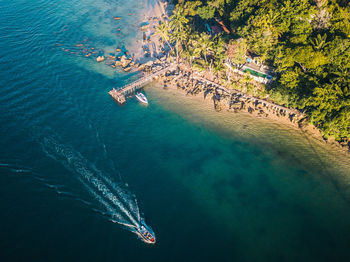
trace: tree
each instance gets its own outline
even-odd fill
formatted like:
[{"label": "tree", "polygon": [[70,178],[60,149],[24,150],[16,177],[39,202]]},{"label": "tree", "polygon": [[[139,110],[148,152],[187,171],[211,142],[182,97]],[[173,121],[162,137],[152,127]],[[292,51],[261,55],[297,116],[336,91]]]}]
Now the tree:
[{"label": "tree", "polygon": [[172,30],[172,34],[174,35],[176,44],[176,48],[177,62],[179,59],[179,41],[178,37],[183,35],[182,32],[188,22],[188,20],[185,16],[184,14],[184,10],[182,6],[177,6],[177,7],[174,11],[172,16],[170,18],[170,26]]},{"label": "tree", "polygon": [[202,6],[204,7],[199,7],[197,10],[197,14],[202,18],[207,20],[213,18],[215,13],[215,8],[210,6]]},{"label": "tree", "polygon": [[156,34],[157,34],[167,43],[171,50],[172,52],[173,50],[173,49],[171,45],[168,41],[170,40],[170,36],[169,32],[170,30],[170,26],[168,22],[164,22],[157,26],[156,30]]},{"label": "tree", "polygon": [[[248,48],[254,51],[264,63],[274,67],[275,74],[273,83],[266,89],[271,99],[304,110],[313,124],[320,128],[326,137],[333,136],[338,140],[350,136],[350,42],[350,7],[348,1],[336,0],[234,0],[219,0],[193,1],[178,0],[179,3],[172,18],[171,26],[177,48],[177,55],[185,56],[193,66],[198,65],[202,68],[214,68],[216,72],[221,71],[223,62],[228,58],[237,65],[245,64],[245,55]],[[213,38],[207,34],[198,32],[196,25],[204,20],[215,17],[226,22],[230,20],[230,26],[234,34]],[[255,86],[246,84],[246,78],[241,83],[248,90],[252,89],[252,93],[258,93]],[[191,30],[185,29],[186,34],[179,33],[189,26]],[[223,52],[225,48],[227,43],[227,53]]]},{"label": "tree", "polygon": [[205,61],[207,66],[209,65],[208,62],[207,56],[213,52],[213,43],[211,39],[209,34],[205,33],[201,33],[194,42],[195,42],[195,47],[194,52],[197,56],[202,57],[203,57]]},{"label": "tree", "polygon": [[322,37],[319,33],[316,38],[311,39],[310,41],[314,49],[317,51],[321,50],[329,44],[326,42],[327,38],[327,36],[325,33]]},{"label": "tree", "polygon": [[233,40],[231,41],[230,42],[228,46],[228,51],[227,55],[230,60],[238,66],[243,65],[246,61],[246,53],[248,48],[247,45],[246,41],[242,38],[234,41]]}]

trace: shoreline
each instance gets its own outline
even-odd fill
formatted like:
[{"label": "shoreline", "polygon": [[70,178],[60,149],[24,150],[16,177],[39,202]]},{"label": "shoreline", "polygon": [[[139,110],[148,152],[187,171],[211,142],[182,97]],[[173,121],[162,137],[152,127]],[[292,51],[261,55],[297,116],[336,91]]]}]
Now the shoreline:
[{"label": "shoreline", "polygon": [[[224,110],[235,113],[246,113],[255,117],[273,120],[299,129],[306,134],[324,143],[332,146],[350,154],[350,145],[347,141],[341,142],[331,139],[325,139],[319,129],[308,122],[308,118],[305,114],[294,108],[288,108],[282,105],[277,104],[264,98],[257,97],[245,92],[236,90],[225,86],[220,77],[213,75],[208,71],[199,72],[189,65],[181,62],[178,65],[179,71],[174,78],[170,76],[175,72],[168,72],[162,76],[158,76],[156,79],[166,87],[172,85],[182,90],[188,95],[198,96],[202,95],[205,100],[211,99],[215,110],[219,111]],[[152,47],[148,49],[148,53],[144,53],[142,57],[137,57],[131,62],[134,69],[133,71],[139,71],[145,74],[156,71],[165,67],[165,64],[175,61],[175,58],[170,56],[170,51],[155,32],[156,25],[152,22],[160,23],[169,20],[169,15],[173,7],[169,1],[149,0],[148,5],[149,9],[144,16],[144,20],[150,21],[147,33],[149,36],[147,43]],[[203,84],[203,80],[206,82],[212,82]],[[144,47],[139,47],[144,51]]]},{"label": "shoreline", "polygon": [[[277,122],[281,124],[286,125],[299,130],[308,136],[312,137],[317,140],[334,148],[349,154],[350,150],[347,146],[342,146],[339,142],[330,140],[325,140],[322,135],[319,129],[312,125],[307,123],[307,119],[305,115],[300,112],[297,115],[297,110],[284,107],[270,102],[233,89],[222,89],[217,83],[209,84],[203,84],[203,78],[198,77],[198,72],[194,71],[191,72],[184,70],[184,64],[179,64],[179,70],[168,71],[164,74],[159,76],[154,79],[161,86],[165,89],[175,89],[187,96],[191,96],[205,103],[210,103],[217,112],[224,111],[232,113],[239,113],[249,115],[253,117]],[[279,110],[274,109],[273,105],[278,107]],[[192,72],[196,76],[191,77]],[[245,97],[240,96],[243,93]],[[284,112],[280,111],[284,108]]]},{"label": "shoreline", "polygon": [[[223,110],[235,113],[246,113],[255,117],[277,121],[283,124],[289,125],[297,128],[309,136],[348,153],[350,153],[350,143],[337,141],[333,139],[325,139],[319,129],[313,125],[309,123],[306,115],[298,110],[293,108],[288,108],[282,105],[277,104],[264,98],[257,97],[245,92],[226,87],[221,78],[206,71],[199,72],[189,65],[181,61],[178,65],[178,72],[168,72],[163,75],[159,76],[155,79],[166,87],[169,86],[174,86],[189,95],[196,96],[203,96],[203,100],[212,100],[215,110],[219,111]],[[170,55],[170,51],[155,32],[157,23],[169,20],[169,15],[173,8],[172,4],[167,1],[152,0],[147,3],[149,8],[144,15],[144,20],[149,23],[147,27],[147,41],[143,41],[149,49],[145,52],[145,46],[139,46],[137,40],[133,49],[138,48],[144,52],[142,56],[136,57],[128,63],[133,67],[133,71],[137,71],[141,72],[145,75],[164,68],[166,64],[177,60]],[[116,62],[124,68],[123,64]],[[261,84],[251,81],[257,85]],[[238,74],[237,77],[243,77]]]},{"label": "shoreline", "polygon": [[[293,126],[301,130],[316,139],[350,153],[350,143],[347,141],[340,142],[330,138],[326,140],[319,129],[313,125],[309,123],[306,115],[296,109],[283,106],[275,103],[269,99],[263,98],[253,95],[248,92],[234,89],[222,79],[219,75],[215,75],[206,70],[200,72],[184,62],[179,62],[177,72],[167,72],[165,75],[157,77],[159,82],[166,87],[172,85],[189,95],[196,96],[202,96],[206,100],[211,100],[216,111],[224,110],[235,113],[246,113],[259,118],[269,119]],[[101,50],[99,50],[100,54],[93,49],[82,52],[86,56],[94,59],[99,63],[103,63],[114,69],[120,69],[126,72],[140,72],[143,76],[161,69],[167,64],[174,62],[177,59],[170,55],[170,49],[161,39],[156,33],[156,26],[160,23],[168,20],[174,6],[168,1],[150,0],[147,3],[147,9],[141,15],[140,21],[142,21],[141,25],[136,25],[138,34],[135,39],[134,43],[130,46],[124,47],[117,47],[114,55],[105,56]],[[123,18],[118,16],[111,19],[118,21]],[[251,83],[257,86],[261,84],[252,80]],[[83,44],[77,44],[76,47],[80,48],[84,48]],[[239,79],[243,76],[237,74],[233,76]]]}]

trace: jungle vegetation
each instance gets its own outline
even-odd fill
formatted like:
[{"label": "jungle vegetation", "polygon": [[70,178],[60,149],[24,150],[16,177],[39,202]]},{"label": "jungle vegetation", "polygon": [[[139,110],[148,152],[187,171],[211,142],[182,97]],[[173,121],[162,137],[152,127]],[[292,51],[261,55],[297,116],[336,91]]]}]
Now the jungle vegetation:
[{"label": "jungle vegetation", "polygon": [[[165,22],[159,26],[158,32],[167,43],[174,46],[176,56],[186,59],[193,67],[206,68],[215,72],[224,71],[224,62],[228,57],[237,64],[242,64],[245,60],[244,56],[247,50],[253,50],[265,64],[272,66],[275,72],[274,81],[264,91],[270,98],[279,103],[296,108],[306,113],[310,122],[321,130],[325,138],[333,137],[339,141],[350,139],[350,5],[348,0],[203,0],[178,0],[169,22]],[[209,34],[204,24],[218,25],[220,21],[230,32],[223,32],[214,36]]]}]

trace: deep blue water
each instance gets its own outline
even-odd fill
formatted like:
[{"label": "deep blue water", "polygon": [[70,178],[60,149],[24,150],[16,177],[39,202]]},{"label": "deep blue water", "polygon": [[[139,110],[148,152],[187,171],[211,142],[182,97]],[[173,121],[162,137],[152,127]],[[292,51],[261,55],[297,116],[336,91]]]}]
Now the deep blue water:
[{"label": "deep blue water", "polygon": [[[140,22],[134,13],[140,14],[146,5],[142,1],[96,0],[51,1],[47,0],[0,0],[0,252],[0,261],[260,261],[349,261],[350,223],[349,157],[340,153],[293,129],[247,116],[213,112],[197,102],[153,86],[146,87],[145,91],[150,101],[150,107],[144,107],[131,98],[124,107],[120,107],[106,94],[111,88],[125,83],[138,76],[116,71],[85,56],[76,45],[81,44],[107,54],[119,46],[131,44],[139,34],[136,26]],[[84,183],[94,187],[84,176],[89,170],[98,171],[118,185],[128,184],[128,190],[136,196],[141,213],[156,234],[158,243],[154,246],[145,244],[126,228],[111,221],[111,214],[99,199],[107,196],[95,188],[96,196]],[[113,21],[112,16],[122,16],[122,21]],[[121,28],[121,35],[116,35],[116,28]],[[120,213],[116,205],[113,209]]]}]

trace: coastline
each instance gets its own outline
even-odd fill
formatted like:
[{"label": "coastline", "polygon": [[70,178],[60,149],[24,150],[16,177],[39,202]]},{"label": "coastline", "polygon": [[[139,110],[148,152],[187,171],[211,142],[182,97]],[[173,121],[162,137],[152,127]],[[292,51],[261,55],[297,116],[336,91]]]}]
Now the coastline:
[{"label": "coastline", "polygon": [[218,133],[224,141],[233,139],[239,141],[243,144],[256,144],[283,156],[289,156],[301,163],[305,159],[309,159],[303,165],[313,167],[320,166],[328,172],[334,173],[341,172],[344,181],[348,181],[347,169],[349,157],[349,153],[338,146],[327,143],[302,130],[295,125],[288,122],[266,118],[257,117],[245,112],[240,112],[234,113],[224,110],[218,112],[214,109],[212,99],[205,99],[200,95],[188,95],[182,90],[173,85],[169,85],[165,88],[159,81],[145,86],[145,92],[150,101],[154,103],[156,107],[160,106],[171,113],[198,127],[199,135],[202,127],[209,130],[214,133]]},{"label": "coastline", "polygon": [[[217,111],[226,110],[234,113],[243,112],[255,117],[269,119],[299,128],[308,135],[333,146],[338,147],[345,151],[350,152],[350,145],[346,140],[342,143],[332,139],[325,139],[322,135],[321,131],[313,125],[309,123],[307,117],[301,112],[295,109],[285,107],[275,103],[269,99],[250,94],[244,90],[235,90],[218,75],[214,75],[208,71],[197,71],[183,61],[178,64],[179,72],[169,72],[164,76],[160,76],[158,80],[165,86],[175,86],[180,89],[188,95],[199,96],[211,101],[214,107]],[[173,7],[170,1],[148,0],[146,9],[140,15],[141,25],[135,25],[137,33],[135,40],[132,45],[125,47],[116,47],[115,54],[107,56],[100,54],[94,50],[89,50],[83,51],[84,56],[95,59],[98,63],[103,63],[114,69],[121,69],[126,72],[140,72],[144,76],[150,73],[159,70],[169,63],[173,62],[177,59],[170,55],[170,50],[158,34],[156,34],[156,27],[160,22],[168,21]],[[201,78],[210,81],[215,85],[220,85],[219,88],[212,85],[203,84]],[[116,16],[111,19],[116,20],[116,26],[123,17]],[[260,83],[255,82],[252,79],[251,83],[259,88]],[[232,76],[238,79],[243,78],[239,74]],[[77,48],[84,48],[82,44],[77,44]],[[171,75],[181,73],[175,77]]]},{"label": "coastline", "polygon": [[[178,64],[179,72],[167,72],[165,75],[157,77],[157,80],[166,87],[172,86],[182,90],[188,95],[199,96],[206,100],[211,100],[216,111],[224,110],[236,113],[240,112],[249,114],[255,117],[268,119],[298,128],[307,135],[350,154],[350,144],[346,141],[342,143],[331,138],[325,139],[319,129],[313,125],[309,123],[306,115],[296,109],[277,104],[273,101],[268,100],[252,95],[248,93],[236,90],[224,83],[220,77],[206,71],[199,72],[183,61]],[[156,26],[161,22],[168,21],[172,10],[174,6],[168,1],[148,0],[148,9],[143,15],[143,23],[148,23],[146,33],[145,33],[147,41],[142,41],[136,40],[134,45],[129,50],[134,50],[133,54],[137,54],[130,64],[134,67],[133,71],[139,71],[145,74],[156,71],[165,67],[165,64],[175,61],[176,58],[170,56],[170,51],[161,39],[156,33]],[[203,84],[203,80],[213,82],[213,84]],[[258,83],[253,80],[253,84],[262,85]],[[243,77],[237,74],[237,78]],[[141,27],[141,31],[144,31]]]},{"label": "coastline", "polygon": [[[263,99],[258,98],[242,93],[246,96],[241,96],[241,92],[231,89],[222,90],[222,87],[215,83],[211,84],[203,83],[202,74],[192,70],[187,70],[190,69],[182,64],[179,64],[179,70],[170,71],[154,79],[165,89],[177,89],[187,96],[191,96],[197,98],[204,103],[210,104],[217,112],[226,111],[232,113],[241,113],[249,115],[253,117],[264,119],[271,121],[276,121],[282,124],[299,130],[306,135],[315,139],[336,149],[349,153],[350,149],[346,146],[342,146],[339,142],[330,140],[325,140],[322,135],[319,129],[312,125],[307,123],[306,116],[294,109],[290,109],[270,102]],[[275,105],[278,109],[274,108]]]},{"label": "coastline", "polygon": [[[22,2],[6,2],[2,18],[5,35],[2,51],[2,128],[1,153],[3,229],[2,242],[5,248],[1,256],[6,261],[21,261],[29,257],[39,261],[51,256],[55,260],[120,261],[137,262],[141,260],[178,262],[184,260],[194,262],[213,261],[260,261],[283,260],[287,262],[302,261],[350,261],[348,247],[350,232],[350,154],[305,132],[287,117],[275,114],[258,101],[257,105],[250,99],[267,98],[266,105],[271,105],[268,95],[237,85],[228,85],[225,74],[218,74],[224,79],[217,88],[214,70],[192,72],[187,66],[185,55],[179,70],[167,69],[167,76],[153,77],[148,73],[170,62],[174,66],[175,51],[162,58],[144,57],[152,62],[152,66],[128,66],[130,72],[124,72],[123,67],[114,65],[118,61],[116,49],[125,47],[132,57],[132,44],[143,57],[143,48],[133,41],[142,38],[141,23],[148,1],[82,1],[62,2],[34,0]],[[142,75],[151,79],[137,91],[125,94],[127,104],[120,106],[107,93],[113,88],[123,87],[143,79]],[[150,246],[145,243],[126,225],[143,220],[154,232],[158,244]],[[58,42],[73,52],[85,49],[92,54],[87,58],[84,53],[75,54],[61,51],[61,47],[53,46]],[[135,98],[137,92],[143,93],[149,101],[148,107]],[[13,55],[18,53],[23,56],[20,65]],[[96,62],[97,55],[106,57],[104,61]],[[67,25],[67,33],[51,34],[63,30]],[[203,78],[209,78],[207,84],[203,84]],[[207,238],[199,237],[205,231]]]}]

